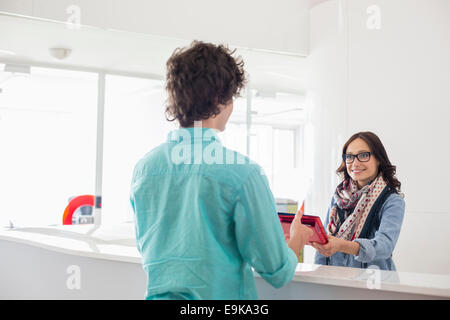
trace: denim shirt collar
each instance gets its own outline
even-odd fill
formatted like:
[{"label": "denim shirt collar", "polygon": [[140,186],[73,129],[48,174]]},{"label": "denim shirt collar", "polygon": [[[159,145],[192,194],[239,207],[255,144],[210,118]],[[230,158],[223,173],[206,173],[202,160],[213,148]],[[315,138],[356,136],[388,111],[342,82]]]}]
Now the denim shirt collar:
[{"label": "denim shirt collar", "polygon": [[221,144],[221,141],[217,134],[217,130],[211,128],[197,127],[191,127],[187,128],[182,128],[170,131],[167,140],[168,142],[185,143],[199,143],[204,141],[207,142],[215,141]]}]

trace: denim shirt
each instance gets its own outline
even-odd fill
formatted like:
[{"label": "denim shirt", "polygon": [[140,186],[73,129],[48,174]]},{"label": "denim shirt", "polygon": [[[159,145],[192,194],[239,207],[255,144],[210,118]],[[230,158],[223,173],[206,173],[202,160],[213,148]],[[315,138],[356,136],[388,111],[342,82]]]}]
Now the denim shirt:
[{"label": "denim shirt", "polygon": [[[359,268],[366,268],[375,266],[383,270],[396,270],[392,255],[394,249],[400,233],[405,209],[405,202],[400,195],[394,193],[389,195],[377,213],[380,223],[378,230],[370,230],[367,238],[359,238],[352,240],[359,243],[360,247],[358,255],[356,256],[340,252],[335,253],[334,255],[330,256],[327,264],[327,258],[316,251],[315,258],[315,263],[317,264],[352,267]],[[326,228],[329,222],[329,213],[335,202],[333,197],[329,208],[324,226]]]}]

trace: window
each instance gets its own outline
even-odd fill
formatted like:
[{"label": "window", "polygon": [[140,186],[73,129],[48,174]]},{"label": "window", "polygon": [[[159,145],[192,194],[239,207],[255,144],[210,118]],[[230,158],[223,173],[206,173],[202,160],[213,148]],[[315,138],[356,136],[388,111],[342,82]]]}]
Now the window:
[{"label": "window", "polygon": [[224,131],[218,134],[224,146],[230,149],[238,152],[242,154],[247,155],[247,125],[246,121],[247,99],[242,97],[234,99],[233,107],[233,111],[228,122]]},{"label": "window", "polygon": [[168,122],[165,117],[165,108],[164,103],[166,98],[163,81],[111,75],[107,75],[105,87],[104,144],[102,194],[102,224],[112,224],[132,220],[132,211],[129,200],[130,188],[133,169],[138,160],[153,148],[166,141],[168,132],[176,128],[176,122]]},{"label": "window", "polygon": [[94,193],[95,174],[97,93],[97,75],[92,73],[33,67],[23,72],[5,72],[5,65],[0,65],[0,178],[0,226],[9,225],[11,220],[16,226],[61,224],[64,210],[70,198],[77,195]]},{"label": "window", "polygon": [[[78,195],[95,194],[97,125],[98,73],[32,67],[22,72],[0,72],[0,149],[2,153],[0,160],[0,213],[0,225],[7,226],[12,222],[16,226],[61,224],[64,210],[71,198]],[[102,177],[102,224],[115,224],[132,220],[132,211],[129,200],[130,185],[135,164],[148,152],[166,140],[169,131],[177,128],[177,122],[168,122],[165,117],[165,98],[164,81],[107,74],[105,78],[105,92]],[[264,168],[275,197],[303,201],[305,182],[302,175],[302,115],[297,98],[280,95],[273,97],[261,96],[253,89],[250,104],[247,96],[235,99],[233,113],[225,131],[219,134],[225,146],[248,156]],[[248,107],[251,111],[248,119]]]},{"label": "window", "polygon": [[[235,100],[233,113],[227,126],[226,131],[222,133],[225,146],[247,155],[253,160],[262,166],[266,174],[275,197],[294,200],[300,203],[305,199],[307,180],[303,167],[303,128],[304,124],[303,103],[303,97],[296,95],[279,93],[268,95],[261,95],[259,91],[253,90],[250,106],[251,121],[247,124],[247,98],[240,98]],[[246,139],[249,131],[249,140]]]}]

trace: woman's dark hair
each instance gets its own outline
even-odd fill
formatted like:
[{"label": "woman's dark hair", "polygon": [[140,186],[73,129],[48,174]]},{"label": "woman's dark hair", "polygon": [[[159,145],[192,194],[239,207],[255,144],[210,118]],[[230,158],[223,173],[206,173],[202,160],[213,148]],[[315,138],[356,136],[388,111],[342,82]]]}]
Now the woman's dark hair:
[{"label": "woman's dark hair", "polygon": [[[381,141],[377,135],[371,132],[359,132],[350,137],[348,141],[344,144],[342,152],[343,155],[346,154],[347,148],[349,144],[358,138],[360,138],[366,142],[371,149],[371,153],[379,162],[378,173],[382,172],[382,178],[386,181],[387,185],[394,189],[398,192],[400,192],[401,184],[399,180],[395,177],[396,171],[396,166],[392,165],[387,155],[387,153]],[[347,171],[346,165],[343,160],[336,172],[343,180],[349,179],[350,177]]]},{"label": "woman's dark hair", "polygon": [[245,87],[246,79],[243,68],[244,64],[241,57],[234,58],[232,55],[236,52],[223,45],[216,45],[195,40],[188,48],[177,48],[167,62],[166,87],[168,95],[166,106],[166,118],[170,121],[177,119],[182,127],[193,127],[194,121],[207,119],[220,113],[219,104],[226,105],[235,97],[239,96],[241,89]]}]

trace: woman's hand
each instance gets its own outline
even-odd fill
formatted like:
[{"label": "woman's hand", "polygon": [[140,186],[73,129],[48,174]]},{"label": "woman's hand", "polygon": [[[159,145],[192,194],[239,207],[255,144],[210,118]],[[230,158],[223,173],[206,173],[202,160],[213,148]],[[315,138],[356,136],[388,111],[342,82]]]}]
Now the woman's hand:
[{"label": "woman's hand", "polygon": [[344,245],[345,240],[329,235],[328,236],[328,243],[322,245],[316,242],[311,243],[312,246],[321,254],[326,257],[329,257],[333,255],[337,252],[342,251],[342,248]]}]

